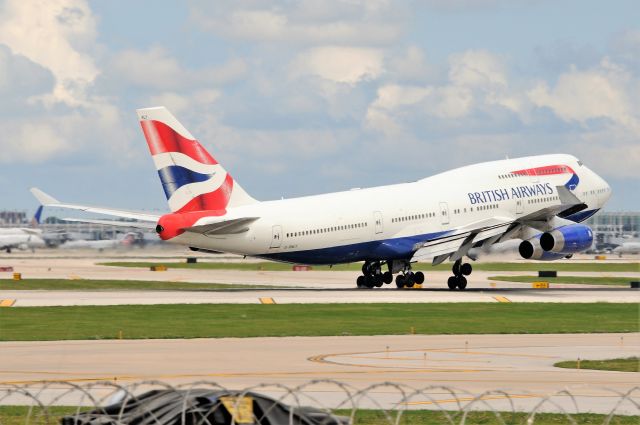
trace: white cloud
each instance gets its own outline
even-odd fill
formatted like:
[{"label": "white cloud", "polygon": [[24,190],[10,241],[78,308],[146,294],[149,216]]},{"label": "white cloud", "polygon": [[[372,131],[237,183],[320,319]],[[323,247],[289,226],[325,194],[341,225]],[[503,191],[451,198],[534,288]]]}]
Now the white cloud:
[{"label": "white cloud", "polygon": [[2,143],[3,153],[0,157],[0,162],[5,163],[13,163],[17,162],[26,163],[39,163],[58,155],[65,150],[69,148],[69,142],[60,132],[57,127],[57,123],[50,120],[37,122],[20,120],[20,121],[13,120],[0,122],[0,132],[4,135]]},{"label": "white cloud", "polygon": [[376,79],[383,73],[383,52],[377,49],[335,46],[324,46],[310,49],[300,54],[294,61],[291,67],[293,75],[314,75],[334,82],[354,85],[361,81]]},{"label": "white cloud", "polygon": [[633,131],[636,135],[640,137],[640,124],[638,120],[639,110],[630,96],[638,95],[638,79],[633,77],[621,67],[615,65],[605,58],[599,65],[593,69],[581,71],[573,68],[568,72],[560,75],[554,87],[550,88],[546,82],[539,82],[528,94],[530,99],[536,106],[549,108],[558,116],[566,121],[575,121],[585,124],[589,119],[606,118]]},{"label": "white cloud", "polygon": [[452,84],[460,86],[487,88],[497,86],[507,86],[507,80],[503,66],[500,60],[493,54],[484,50],[468,50],[461,53],[457,53],[450,56],[449,61],[450,68],[449,73],[449,78]]},{"label": "white cloud", "polygon": [[186,87],[204,86],[227,83],[242,77],[247,72],[247,65],[242,59],[234,58],[219,66],[212,66],[199,69],[190,69],[183,66],[164,48],[159,46],[154,46],[145,51],[130,49],[118,52],[112,58],[109,71],[110,78],[116,80],[120,83],[130,84],[139,87],[166,90],[182,89]]},{"label": "white cloud", "polygon": [[6,44],[16,53],[23,55],[50,70],[56,78],[56,85],[51,97],[54,102],[60,101],[73,106],[84,102],[85,89],[95,78],[99,72],[91,56],[81,50],[92,44],[96,34],[96,22],[86,1],[78,0],[26,1],[16,0],[7,0],[0,10],[0,42]]},{"label": "white cloud", "polygon": [[402,32],[401,20],[397,18],[404,13],[404,7],[389,1],[362,1],[338,0],[289,2],[285,1],[273,2],[269,5],[259,2],[246,2],[218,1],[214,3],[203,0],[190,2],[192,19],[202,27],[224,37],[262,43],[313,44],[386,45],[398,39]]}]

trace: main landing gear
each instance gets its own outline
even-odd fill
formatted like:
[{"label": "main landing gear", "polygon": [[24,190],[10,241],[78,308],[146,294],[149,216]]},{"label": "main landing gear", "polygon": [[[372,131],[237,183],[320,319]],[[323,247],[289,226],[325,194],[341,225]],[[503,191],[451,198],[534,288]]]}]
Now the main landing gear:
[{"label": "main landing gear", "polygon": [[384,284],[390,284],[393,280],[393,273],[399,273],[395,280],[396,284],[398,288],[408,287],[412,287],[416,284],[422,284],[426,278],[421,271],[414,273],[411,269],[411,264],[407,261],[400,264],[397,262],[385,262],[389,267],[388,271],[382,273],[382,262],[378,261],[366,261],[362,267],[362,275],[357,278],[357,288],[367,288],[380,287]]},{"label": "main landing gear", "polygon": [[452,267],[453,276],[449,277],[447,283],[450,290],[454,290],[457,288],[461,290],[465,289],[467,285],[467,281],[466,277],[472,273],[472,268],[471,264],[467,263],[461,263],[461,260],[456,260]]},{"label": "main landing gear", "polygon": [[366,261],[362,267],[362,275],[357,278],[357,288],[367,288],[380,287],[384,284],[390,284],[393,280],[393,274],[389,271],[382,273],[382,264],[378,261],[372,261],[374,262]]}]

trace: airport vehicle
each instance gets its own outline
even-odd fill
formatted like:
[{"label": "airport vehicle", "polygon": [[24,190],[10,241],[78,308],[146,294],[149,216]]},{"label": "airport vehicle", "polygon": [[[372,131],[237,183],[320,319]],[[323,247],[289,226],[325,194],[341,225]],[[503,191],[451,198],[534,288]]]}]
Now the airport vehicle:
[{"label": "airport vehicle", "polygon": [[[289,199],[260,202],[251,197],[165,107],[138,109],[139,120],[168,201],[171,212],[161,216],[143,213],[63,203],[35,188],[31,190],[43,205],[67,208],[137,220],[140,228],[154,228],[162,240],[187,246],[198,251],[221,251],[285,262],[309,264],[333,264],[363,261],[362,274],[357,280],[358,287],[378,287],[392,282],[395,273],[398,288],[424,282],[424,273],[411,270],[413,261],[431,259],[434,265],[448,260],[454,263],[448,285],[450,289],[464,289],[473,266],[463,261],[470,248],[488,246],[511,239],[520,239],[519,252],[524,258],[536,260],[554,260],[588,249],[593,241],[592,229],[579,223],[597,212],[612,194],[609,185],[574,156],[562,154],[534,156],[481,163],[458,168],[413,182]],[[82,219],[87,222],[118,225],[117,221]]]},{"label": "airport vehicle", "polygon": [[42,230],[37,228],[42,212],[42,206],[39,206],[31,222],[31,227],[0,228],[0,249],[4,250],[8,253],[12,253],[12,249],[28,250],[27,249],[35,250],[35,248],[41,248],[46,246]]}]

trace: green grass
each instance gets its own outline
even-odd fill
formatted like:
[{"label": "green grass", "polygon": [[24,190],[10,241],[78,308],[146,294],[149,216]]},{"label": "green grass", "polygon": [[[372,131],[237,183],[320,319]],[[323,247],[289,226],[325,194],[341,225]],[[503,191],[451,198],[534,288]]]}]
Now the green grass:
[{"label": "green grass", "polygon": [[[551,263],[473,263],[474,270],[487,271],[534,271],[547,270],[593,272],[640,272],[640,263],[603,263],[593,262],[589,263],[573,262]],[[257,271],[286,271],[292,269],[292,265],[288,264],[272,262],[201,262],[190,264],[183,262],[121,262],[107,262],[98,264],[108,266],[148,268],[154,265],[165,265],[170,268],[202,269],[211,270],[234,270]],[[313,266],[313,270],[360,271],[362,263],[346,264],[336,265],[331,268],[327,266]],[[434,267],[427,263],[420,263],[413,266],[417,270],[451,270],[451,264],[442,264]]]},{"label": "green grass", "polygon": [[207,283],[172,282],[158,281],[118,280],[50,279],[26,279],[19,281],[15,281],[11,279],[0,279],[0,290],[209,290],[232,289],[251,289],[274,288],[274,286]]},{"label": "green grass", "polygon": [[555,283],[566,284],[580,284],[601,285],[622,286],[629,287],[630,281],[638,279],[627,277],[601,277],[579,276],[560,276],[555,278],[551,277],[525,276],[490,276],[488,280],[515,282],[525,282],[546,281],[551,284]]},{"label": "green grass", "polygon": [[424,303],[418,304],[328,304],[238,305],[234,304],[101,306],[47,307],[7,308],[0,310],[0,341],[31,340],[114,339],[122,330],[124,338],[170,338],[361,335],[409,334],[412,326],[417,334],[478,334],[638,332],[638,306],[632,303],[575,303]]},{"label": "green grass", "polygon": [[[62,406],[51,406],[45,409],[35,406],[30,410],[28,406],[0,406],[0,423],[3,425],[44,425],[48,425],[60,423],[61,418],[66,415],[73,414],[78,411],[78,407]],[[80,411],[85,410],[81,408]]]},{"label": "green grass", "polygon": [[[491,425],[503,424],[512,425],[525,425],[529,414],[520,412],[515,413],[509,412],[500,412],[502,421],[498,420],[496,414],[492,412],[480,411],[468,413],[464,423],[470,425],[474,424]],[[433,410],[410,410],[404,412],[399,423],[403,425],[441,425],[450,423],[444,412]],[[388,425],[395,424],[395,412],[390,412],[391,422],[381,410],[359,410],[355,415],[354,425]],[[536,415],[533,424],[538,425],[558,425],[571,423],[564,414],[541,413]],[[570,415],[578,425],[604,424],[608,415],[582,413]],[[637,425],[639,416],[623,416],[617,415],[612,418],[610,425]],[[453,420],[453,424],[459,424],[462,417],[462,413],[449,411],[448,413]],[[340,410],[335,413],[348,416],[352,413],[348,410]]]},{"label": "green grass", "polygon": [[[604,360],[580,360],[580,369],[588,369],[612,371],[631,372],[640,372],[640,357],[630,357],[628,358],[620,358]],[[578,362],[577,361],[565,361],[554,364],[554,366],[562,368],[571,368],[578,369]]]},{"label": "green grass", "polygon": [[[4,425],[49,424],[59,423],[63,416],[76,414],[78,408],[65,406],[53,406],[48,408],[46,412],[39,408],[34,408],[29,416],[29,407],[23,406],[0,406],[0,422]],[[496,414],[492,412],[470,412],[467,417],[465,423],[470,424],[495,425],[505,423],[509,425],[525,425],[529,414],[523,413],[500,412],[501,421],[497,419]],[[403,411],[400,425],[437,425],[449,423],[445,414],[441,411],[419,410]],[[355,416],[354,425],[388,425],[395,424],[395,412],[389,412],[390,421],[382,411],[376,410],[358,410]],[[535,415],[534,425],[557,425],[569,423],[567,416],[560,414],[543,413]],[[608,415],[580,413],[570,415],[578,425],[587,425],[604,424]],[[609,423],[613,425],[638,425],[638,416],[627,416],[615,415]],[[462,415],[458,412],[449,411],[448,413],[455,423],[459,423]],[[351,410],[336,410],[335,415],[350,416]],[[92,410],[89,408],[80,408],[80,412]]]}]

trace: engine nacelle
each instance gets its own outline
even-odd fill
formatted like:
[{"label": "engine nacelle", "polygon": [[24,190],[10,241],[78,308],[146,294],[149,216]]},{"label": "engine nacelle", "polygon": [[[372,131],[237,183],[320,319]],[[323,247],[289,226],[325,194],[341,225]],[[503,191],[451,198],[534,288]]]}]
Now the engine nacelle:
[{"label": "engine nacelle", "polygon": [[593,233],[590,227],[580,224],[573,224],[560,227],[550,232],[546,232],[541,235],[539,240],[541,248],[545,251],[553,253],[571,254],[586,250],[592,246],[593,242]]},{"label": "engine nacelle", "polygon": [[552,261],[560,259],[566,256],[564,254],[554,253],[543,250],[540,243],[540,237],[536,237],[531,239],[522,241],[519,246],[519,252],[521,256],[525,259],[537,260],[542,261]]}]

